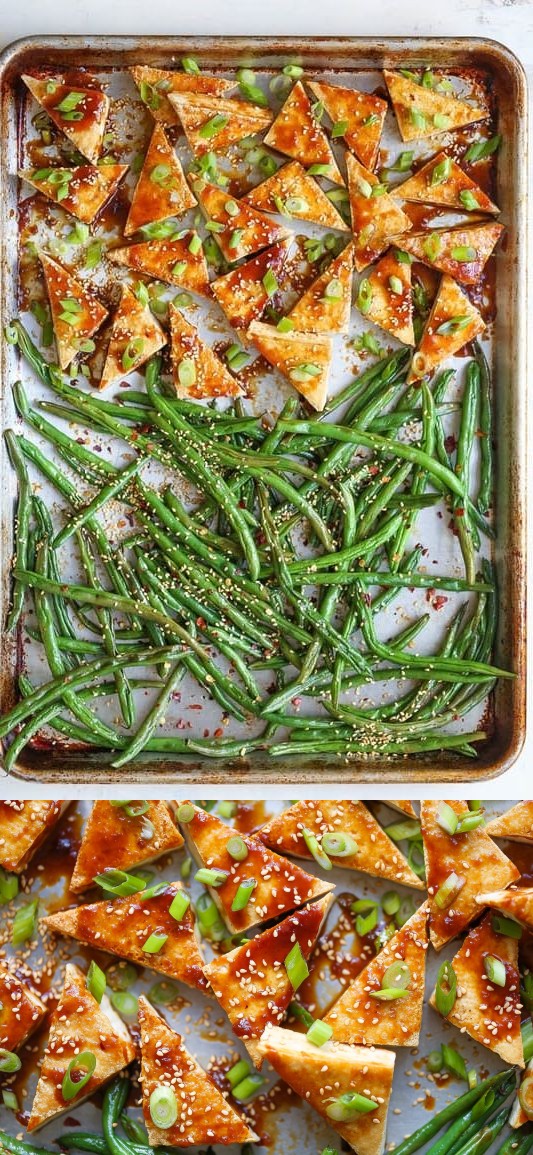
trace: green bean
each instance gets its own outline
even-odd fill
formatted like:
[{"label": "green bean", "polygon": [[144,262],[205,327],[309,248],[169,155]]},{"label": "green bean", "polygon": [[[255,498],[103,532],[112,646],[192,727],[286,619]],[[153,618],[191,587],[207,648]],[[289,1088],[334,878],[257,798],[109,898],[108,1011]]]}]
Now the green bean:
[{"label": "green bean", "polygon": [[490,375],[489,367],[481,346],[477,341],[474,346],[479,373],[479,421],[480,443],[480,478],[477,501],[478,509],[482,514],[486,514],[492,506],[493,473],[492,450],[492,413]]},{"label": "green bean", "polygon": [[410,1155],[425,1145],[444,1126],[466,1112],[485,1095],[488,1090],[499,1086],[507,1076],[508,1072],[501,1072],[479,1082],[477,1086],[460,1096],[430,1118],[419,1128],[394,1148],[394,1155]]},{"label": "green bean", "polygon": [[129,743],[112,764],[117,769],[133,759],[138,753],[142,751],[160,722],[170,698],[183,674],[183,668],[180,663],[176,663],[155,703]]},{"label": "green bean", "polygon": [[[27,543],[31,512],[31,498],[32,492],[24,457],[20,451],[18,440],[12,430],[6,430],[4,436],[10,460],[17,477],[18,487],[18,501],[16,521],[14,558],[15,564],[24,568],[27,561]],[[15,582],[13,586],[11,607],[6,620],[6,633],[12,632],[19,621],[23,607],[24,595],[24,588]]]},{"label": "green bean", "polygon": [[138,458],[125,467],[118,475],[114,481],[102,487],[100,491],[89,503],[86,507],[79,510],[56,536],[52,544],[55,550],[63,544],[80,528],[90,522],[95,514],[109,501],[119,495],[144,464],[146,459]]}]

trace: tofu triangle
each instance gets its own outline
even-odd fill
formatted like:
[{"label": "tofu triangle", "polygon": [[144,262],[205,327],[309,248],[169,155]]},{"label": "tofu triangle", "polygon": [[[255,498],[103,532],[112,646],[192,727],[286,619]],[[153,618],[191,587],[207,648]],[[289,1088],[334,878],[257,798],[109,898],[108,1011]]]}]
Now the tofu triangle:
[{"label": "tofu triangle", "polygon": [[405,142],[424,138],[468,125],[487,118],[488,111],[470,104],[455,97],[442,94],[425,87],[400,73],[384,69],[384,76],[395,113],[401,137]]},{"label": "tofu triangle", "polygon": [[[387,1113],[391,1094],[395,1059],[394,1053],[383,1049],[358,1047],[331,1041],[318,1048],[312,1044],[301,1034],[278,1027],[268,1027],[259,1044],[261,1054],[288,1085],[326,1119],[357,1155],[382,1155],[385,1143]],[[336,1122],[326,1113],[334,1100],[354,1092],[374,1102],[376,1107],[368,1113],[358,1113],[349,1122]]]},{"label": "tofu triangle", "polygon": [[203,250],[192,252],[189,246],[195,231],[188,231],[185,236],[174,239],[151,240],[109,250],[106,254],[107,259],[153,278],[206,296],[210,296],[208,267]]},{"label": "tofu triangle", "polygon": [[316,82],[310,82],[309,87],[318,100],[324,107],[333,124],[345,130],[340,134],[347,145],[367,168],[374,170],[377,161],[380,141],[388,106],[386,101],[374,94],[344,87]]},{"label": "tofu triangle", "polygon": [[409,817],[416,819],[417,817],[416,812],[411,801],[409,800],[388,800],[383,800],[387,806],[404,814]]},{"label": "tofu triangle", "polygon": [[411,264],[409,259],[402,260],[397,249],[391,248],[373,267],[366,278],[368,299],[364,315],[366,320],[370,320],[403,343],[414,346],[415,342],[413,323],[413,310]]},{"label": "tofu triangle", "polygon": [[107,316],[107,311],[92,293],[88,291],[83,283],[61,264],[42,252],[39,257],[44,273],[60,367],[66,370],[80,352],[84,341],[90,340],[100,327]]},{"label": "tofu triangle", "polygon": [[120,303],[114,317],[110,339],[99,388],[103,389],[137,369],[166,344],[167,339],[163,330],[151,312],[148,305],[143,305],[126,285],[123,285]]},{"label": "tofu triangle", "polygon": [[16,1052],[39,1026],[48,1011],[45,1004],[28,983],[32,980],[31,972],[24,968],[26,981],[22,982],[4,961],[0,961],[0,1003],[2,1008],[0,1026],[0,1048],[12,1052]]},{"label": "tofu triangle", "polygon": [[267,216],[242,200],[235,200],[219,187],[198,181],[194,186],[203,212],[208,221],[214,222],[217,227],[214,231],[215,238],[227,262],[233,263],[275,243],[290,237],[290,232]]},{"label": "tofu triangle", "polygon": [[[200,953],[195,935],[195,922],[190,905],[179,922],[170,913],[170,907],[177,893],[182,891],[181,882],[163,883],[157,893],[153,893],[156,887],[148,888],[144,897],[142,892],[124,898],[120,897],[68,909],[48,916],[41,921],[52,932],[65,935],[94,948],[108,952],[180,981],[194,988],[204,989],[207,985],[203,975],[204,961]],[[143,946],[154,931],[168,937],[157,953],[145,953]]]},{"label": "tofu triangle", "polygon": [[330,337],[323,334],[308,334],[297,331],[281,332],[273,326],[254,321],[249,327],[247,335],[266,360],[284,376],[315,410],[320,411],[324,408],[328,394],[328,384],[333,352],[332,341]]},{"label": "tofu triangle", "polygon": [[265,288],[264,279],[271,274],[278,283],[286,263],[292,237],[274,244],[246,262],[239,265],[211,283],[212,291],[233,328],[246,330],[253,320],[259,320],[274,294]]},{"label": "tofu triangle", "polygon": [[226,954],[215,958],[203,970],[216,998],[228,1016],[236,1036],[243,1042],[256,1065],[261,1068],[262,1058],[258,1049],[258,1041],[267,1025],[281,1025],[294,993],[284,962],[295,943],[299,944],[304,959],[308,961],[314,949],[331,901],[331,895],[311,903]]},{"label": "tofu triangle", "polygon": [[336,857],[331,855],[335,867],[358,871],[377,877],[385,878],[395,883],[423,889],[423,884],[365,805],[361,801],[321,800],[298,802],[270,820],[260,831],[260,836],[265,843],[278,851],[295,857],[312,859],[312,855],[304,838],[304,830],[309,830],[321,842],[326,834],[347,834],[355,841],[358,849],[351,854]]},{"label": "tofu triangle", "polygon": [[198,399],[212,398],[220,396],[239,396],[242,392],[239,383],[213,351],[199,336],[196,327],[186,320],[177,308],[171,306],[169,310],[171,333],[171,354],[173,378],[177,396],[181,398]]},{"label": "tofu triangle", "polygon": [[490,820],[487,824],[487,831],[491,837],[504,838],[524,842],[533,842],[533,801],[521,801],[501,815]]},{"label": "tofu triangle", "polygon": [[247,137],[261,132],[271,124],[272,113],[245,101],[223,98],[205,94],[169,92],[168,99],[178,116],[184,130],[188,142],[194,154],[200,157],[210,151],[219,152],[223,151]]},{"label": "tofu triangle", "polygon": [[0,802],[0,865],[8,871],[19,873],[23,870],[39,847],[52,831],[69,804],[69,801],[27,800],[18,802],[16,806],[9,802]]},{"label": "tofu triangle", "polygon": [[469,284],[477,284],[486,263],[492,253],[504,230],[503,226],[495,222],[450,229],[440,229],[418,234],[410,233],[404,238],[399,238],[399,245],[417,260],[448,274],[458,282]]},{"label": "tofu triangle", "polygon": [[417,349],[413,357],[407,381],[408,385],[430,374],[443,362],[472,340],[486,328],[485,323],[479,311],[472,303],[453,278],[443,273],[439,287]]},{"label": "tofu triangle", "polygon": [[[323,1020],[333,1029],[333,1037],[342,1042],[367,1046],[418,1046],[424,1002],[425,973],[428,944],[428,903],[424,903],[392,937],[375,958],[370,961],[334,1004]],[[394,984],[383,983],[388,968],[398,963],[408,967],[409,981],[401,988],[407,992],[397,999],[383,1000],[375,996],[384,990],[394,990]]]},{"label": "tofu triangle", "polygon": [[457,209],[462,212],[467,211],[496,214],[500,211],[479,185],[469,177],[455,160],[444,151],[440,151],[403,183],[395,187],[395,195],[403,200]]},{"label": "tofu triangle", "polygon": [[288,315],[298,332],[317,333],[348,333],[351,312],[354,259],[353,245],[349,244],[329,265],[325,271],[312,283],[296,304]]},{"label": "tofu triangle", "polygon": [[114,194],[128,169],[128,165],[93,165],[88,164],[70,168],[54,166],[20,170],[20,177],[53,202],[83,222],[89,224],[93,222]]},{"label": "tofu triangle", "polygon": [[[476,898],[477,903],[482,906],[488,906],[499,911],[506,916],[510,917],[530,931],[533,931],[533,887],[513,887],[506,889],[496,889],[492,891],[478,893]],[[517,870],[514,879],[520,874]]]},{"label": "tofu triangle", "polygon": [[313,112],[311,102],[301,81],[297,80],[264,139],[264,143],[277,151],[296,159],[307,168],[318,164],[327,166],[328,171],[322,174],[334,183],[344,184],[328,139]]},{"label": "tofu triangle", "polygon": [[[469,1035],[511,1065],[524,1067],[523,1046],[520,1025],[521,1002],[520,997],[520,976],[518,968],[518,939],[494,932],[491,915],[487,914],[478,925],[471,929],[451,962],[457,981],[456,999],[452,1010],[444,1017],[460,1031]],[[504,964],[506,986],[502,987],[490,981],[486,973],[485,964],[487,957],[492,957]],[[436,991],[430,997],[430,1004],[436,1009]]]},{"label": "tofu triangle", "polygon": [[243,199],[247,203],[265,212],[278,213],[289,218],[307,220],[323,228],[349,231],[349,227],[333,204],[312,176],[308,174],[298,160],[293,160],[280,167],[277,172],[253,188]]},{"label": "tofu triangle", "polygon": [[[375,174],[364,168],[352,153],[346,153],[348,184],[354,241],[355,266],[358,271],[362,271],[388,248],[392,238],[409,231],[412,226],[411,221],[389,193],[384,190]],[[378,196],[373,190],[378,190]]]},{"label": "tofu triangle", "polygon": [[[424,799],[421,803],[421,826],[423,841],[430,916],[430,940],[436,951],[461,933],[479,913],[478,895],[489,880],[495,887],[507,886],[519,877],[519,871],[495,844],[483,826],[461,834],[450,835],[438,822],[440,801]],[[455,873],[462,885],[444,908],[436,900],[440,887]],[[467,803],[454,800],[446,803],[460,819],[469,813]]]},{"label": "tofu triangle", "polygon": [[53,78],[42,79],[26,74],[22,78],[34,98],[46,112],[51,121],[75,146],[77,150],[91,162],[95,162],[100,154],[109,110],[109,100],[105,93],[96,87],[87,87],[71,86]]},{"label": "tofu triangle", "polygon": [[[225,1145],[249,1142],[256,1138],[245,1121],[231,1106],[210,1077],[186,1048],[179,1033],[171,1029],[143,995],[139,997],[142,1101],[143,1113],[150,1146],[187,1147],[206,1144]],[[150,1096],[160,1087],[171,1087],[176,1097],[178,1111],[176,1121],[171,1127],[159,1128],[154,1124],[150,1110]]]},{"label": "tofu triangle", "polygon": [[192,93],[219,96],[235,87],[235,82],[222,78],[201,73],[197,75],[191,73],[160,69],[145,65],[137,65],[130,68],[131,75],[139,91],[144,104],[148,107],[154,120],[168,127],[179,125],[180,120],[168,97],[169,93]]},{"label": "tofu triangle", "polygon": [[161,125],[156,124],[154,128],[134,193],[124,230],[125,236],[130,236],[144,226],[174,216],[179,216],[196,205],[196,201],[186,181],[181,164]]},{"label": "tofu triangle", "polygon": [[[77,966],[67,962],[59,1003],[51,1015],[49,1036],[41,1068],[27,1129],[33,1132],[54,1118],[77,1109],[80,1103],[94,1094],[134,1059],[135,1049],[127,1027],[112,1007],[104,993],[100,1005],[87,988],[86,977]],[[62,1095],[62,1083],[70,1062],[86,1051],[90,1051],[96,1059],[95,1070],[78,1095],[66,1102]]]},{"label": "tofu triangle", "polygon": [[172,818],[168,804],[161,801],[150,801],[148,809],[144,814],[130,817],[123,806],[114,806],[108,801],[95,801],[84,830],[69,888],[74,893],[80,893],[93,886],[95,876],[112,863],[114,869],[128,871],[133,867],[148,863],[183,846],[183,839]]},{"label": "tofu triangle", "polygon": [[[330,892],[333,886],[318,879],[271,851],[257,836],[238,832],[227,825],[210,812],[194,807],[193,819],[182,826],[188,851],[199,866],[218,869],[227,873],[227,879],[216,887],[208,887],[229,930],[235,934],[272,920]],[[252,878],[257,884],[247,904],[242,910],[233,911],[232,906],[240,884]],[[240,863],[232,859],[227,849],[228,839],[237,835],[242,838],[247,850],[246,858]]]}]

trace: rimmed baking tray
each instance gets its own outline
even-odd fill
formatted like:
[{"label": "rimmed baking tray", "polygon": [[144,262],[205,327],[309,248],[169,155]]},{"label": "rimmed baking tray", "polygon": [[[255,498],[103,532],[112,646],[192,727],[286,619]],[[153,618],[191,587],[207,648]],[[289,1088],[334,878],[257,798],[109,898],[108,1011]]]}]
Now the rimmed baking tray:
[{"label": "rimmed baking tray", "polygon": [[[18,777],[49,782],[94,782],[150,781],[154,784],[175,781],[297,783],[342,781],[343,788],[357,782],[482,780],[505,772],[517,757],[525,738],[525,588],[526,408],[527,106],[525,73],[509,49],[486,39],[366,38],[100,37],[44,37],[17,41],[0,56],[2,153],[0,160],[3,246],[1,278],[4,323],[16,311],[17,219],[17,170],[19,157],[21,73],[40,67],[86,67],[97,70],[121,70],[137,62],[167,68],[184,55],[193,53],[205,69],[225,72],[243,64],[271,71],[297,58],[309,72],[347,75],[384,67],[442,65],[454,72],[478,70],[490,85],[503,142],[498,165],[498,198],[506,228],[505,250],[496,259],[496,319],[493,326],[491,355],[494,375],[494,425],[496,433],[495,523],[496,537],[494,554],[499,588],[499,622],[495,653],[496,662],[513,670],[517,678],[499,682],[490,707],[490,736],[476,761],[445,754],[392,760],[301,758],[270,760],[259,751],[247,760],[217,762],[194,755],[181,759],[143,757],[119,772],[109,768],[109,754],[75,750],[63,744],[26,749],[17,766]],[[0,546],[0,619],[8,601],[14,501],[14,480],[3,452],[0,470],[3,513]],[[0,702],[5,709],[13,700],[18,655],[11,639],[2,638],[0,653]],[[1,423],[4,428],[15,421],[7,384],[13,380],[13,350],[3,345]]]}]

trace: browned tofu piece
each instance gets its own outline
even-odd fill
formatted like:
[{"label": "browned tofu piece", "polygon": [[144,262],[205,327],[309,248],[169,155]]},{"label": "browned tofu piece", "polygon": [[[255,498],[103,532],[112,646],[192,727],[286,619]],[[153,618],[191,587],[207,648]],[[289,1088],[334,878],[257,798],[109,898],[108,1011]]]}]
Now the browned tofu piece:
[{"label": "browned tofu piece", "polygon": [[360,272],[380,256],[389,246],[393,238],[410,230],[412,226],[411,222],[392,196],[384,188],[374,173],[364,168],[351,152],[346,155],[348,183],[354,243],[355,267]]},{"label": "browned tofu piece", "polygon": [[416,819],[417,817],[416,812],[411,801],[409,800],[388,800],[383,800],[387,806],[409,817]]},{"label": "browned tofu piece", "polygon": [[[276,918],[328,893],[334,888],[309,874],[272,851],[255,835],[239,834],[246,846],[248,856],[241,862],[233,860],[227,849],[229,839],[239,833],[213,815],[195,806],[192,821],[182,825],[188,851],[200,867],[214,868],[226,872],[227,878],[220,886],[208,888],[226,924],[232,933],[238,933]],[[241,883],[252,878],[257,884],[246,906],[241,911],[232,911],[232,904]]]},{"label": "browned tofu piece", "polygon": [[[149,1142],[153,1146],[187,1147],[203,1144],[228,1145],[253,1141],[257,1138],[244,1120],[231,1106],[210,1077],[200,1066],[186,1048],[180,1035],[171,1029],[143,995],[139,999],[139,1021],[141,1036],[141,1075],[143,1111]],[[163,1129],[155,1126],[150,1109],[150,1099],[157,1088],[171,1088],[175,1094],[177,1106],[177,1118],[174,1124]]]},{"label": "browned tofu piece", "polygon": [[197,204],[185,178],[181,164],[161,125],[156,124],[154,128],[139,177],[134,192],[127,220],[124,229],[124,235],[130,236],[146,225],[175,216],[179,216]]},{"label": "browned tofu piece", "polygon": [[185,236],[173,239],[152,240],[110,250],[106,254],[107,259],[158,280],[206,296],[210,296],[208,267],[202,247],[197,251],[190,252],[190,245],[195,231],[189,231]]},{"label": "browned tofu piece", "polygon": [[[479,881],[478,893],[475,901],[482,906],[487,906],[500,911],[505,915],[513,919],[529,930],[533,932],[533,887],[517,887],[513,886],[508,889],[495,889],[489,892],[483,889],[490,882],[497,881],[485,875]],[[519,876],[520,872],[515,868],[516,872],[513,881]],[[506,885],[504,880],[502,885]]]},{"label": "browned tofu piece", "polygon": [[92,165],[88,164],[71,168],[62,168],[55,166],[27,169],[19,171],[20,178],[28,183],[50,200],[83,222],[92,223],[115,193],[128,168],[127,164]]},{"label": "browned tofu piece", "polygon": [[[195,919],[190,905],[179,921],[170,913],[170,908],[177,893],[182,891],[181,882],[161,883],[161,890],[154,894],[155,887],[129,897],[121,897],[71,908],[48,916],[41,922],[51,931],[71,937],[84,944],[116,955],[180,981],[194,988],[205,989],[207,984],[203,974],[204,961],[200,953],[195,933]],[[165,937],[158,951],[148,953],[143,949],[151,935]]]},{"label": "browned tofu piece", "polygon": [[41,253],[40,258],[45,278],[58,354],[60,368],[66,369],[98,330],[107,316],[107,311],[90,291],[70,271],[46,254]]},{"label": "browned tofu piece", "polygon": [[[290,1087],[326,1119],[357,1155],[382,1155],[385,1143],[387,1113],[391,1095],[395,1058],[394,1053],[384,1049],[359,1047],[331,1041],[320,1047],[315,1046],[299,1033],[276,1027],[267,1027],[259,1044],[261,1053]],[[375,1103],[375,1110],[358,1114],[348,1122],[337,1122],[327,1115],[328,1109],[340,1096],[356,1092]]]},{"label": "browned tofu piece", "polygon": [[304,830],[313,833],[321,844],[325,835],[338,834],[349,835],[358,848],[351,854],[331,858],[336,867],[355,870],[423,890],[423,883],[410,867],[396,846],[389,838],[365,805],[359,801],[321,800],[298,802],[270,820],[260,831],[260,836],[267,845],[282,853],[301,858],[311,859],[312,855],[304,838]]},{"label": "browned tofu piece", "polygon": [[413,357],[407,381],[410,384],[432,373],[436,368],[486,329],[485,323],[479,311],[462,291],[453,278],[443,273],[439,287],[417,349]]},{"label": "browned tofu piece", "polygon": [[194,186],[203,212],[207,220],[220,226],[214,234],[216,241],[227,261],[233,263],[275,243],[290,238],[291,234],[285,227],[279,225],[268,216],[257,210],[242,200],[236,200],[221,188],[195,180]]},{"label": "browned tofu piece", "polygon": [[[375,958],[371,960],[335,1003],[323,1020],[333,1029],[333,1037],[339,1041],[366,1046],[418,1046],[424,1002],[425,973],[428,944],[428,908],[425,902],[394,935]],[[389,968],[399,962],[409,969],[401,979],[401,989],[407,992],[396,999],[381,999],[380,994],[385,990],[398,990],[397,980],[390,982],[384,978]]]},{"label": "browned tofu piece", "polygon": [[533,842],[533,801],[521,801],[501,815],[490,820],[487,824],[487,832],[493,837],[510,839],[510,840],[528,843]]},{"label": "browned tofu piece", "polygon": [[318,100],[322,104],[336,129],[347,145],[367,168],[373,170],[377,161],[381,136],[388,106],[386,101],[375,94],[339,86],[310,81],[309,87]]},{"label": "browned tofu piece", "polygon": [[308,169],[316,165],[327,166],[327,172],[321,173],[334,183],[345,184],[343,180],[326,134],[313,114],[311,102],[301,81],[297,80],[264,139],[264,143],[274,149],[297,160]]},{"label": "browned tofu piece", "polygon": [[[94,1094],[132,1061],[135,1056],[135,1049],[127,1028],[104,993],[100,1005],[87,989],[86,977],[78,967],[69,963],[66,967],[60,1000],[50,1019],[50,1031],[28,1124],[28,1131],[33,1131],[68,1111],[72,1113],[81,1103]],[[74,1098],[65,1100],[62,1091],[63,1084],[70,1062],[88,1050],[95,1056],[96,1063],[93,1073]]]},{"label": "browned tofu piece", "polygon": [[272,120],[271,112],[244,101],[188,92],[179,93],[170,91],[167,98],[179,117],[189,144],[194,154],[199,157],[210,151],[222,152],[247,137],[261,132],[271,124]]},{"label": "browned tofu piece", "polygon": [[115,869],[127,871],[133,867],[148,863],[183,846],[183,839],[173,820],[169,805],[162,801],[150,801],[148,810],[140,816],[129,816],[124,808],[104,800],[94,802],[83,835],[69,889],[75,893],[80,893],[93,886],[96,875],[111,866]]},{"label": "browned tofu piece", "polygon": [[[439,800],[424,800],[421,804],[421,821],[430,915],[430,940],[436,951],[461,933],[479,913],[478,897],[483,888],[489,885],[506,887],[519,877],[519,871],[494,843],[482,825],[466,833],[451,835],[438,824]],[[447,905],[442,905],[443,899],[436,901],[440,888],[455,874],[459,882],[446,899]],[[469,813],[467,803],[454,800],[446,803],[459,818]]]},{"label": "browned tofu piece", "polygon": [[50,119],[75,146],[77,150],[91,162],[96,162],[101,150],[109,108],[109,100],[103,91],[97,87],[70,86],[61,79],[49,76],[44,79],[25,74],[22,78],[32,95],[45,111]]},{"label": "browned tofu piece", "polygon": [[425,87],[399,73],[384,69],[384,76],[396,116],[401,137],[404,142],[424,138],[447,131],[457,129],[484,119],[489,115],[488,110],[474,106],[453,96],[446,95]]},{"label": "browned tofu piece", "polygon": [[503,226],[495,222],[447,230],[441,229],[423,233],[410,233],[404,238],[399,238],[398,244],[417,260],[448,274],[458,282],[466,284],[477,284],[486,263],[492,253],[504,230]]},{"label": "browned tofu piece", "polygon": [[349,228],[333,204],[319,185],[306,171],[297,159],[282,166],[270,177],[253,188],[242,200],[265,212],[279,213],[290,218],[307,220],[324,228],[349,231]]},{"label": "browned tofu piece", "polygon": [[456,161],[445,151],[441,151],[433,157],[404,182],[395,188],[395,195],[403,200],[441,206],[462,211],[482,213],[498,213],[499,209],[478,184],[468,176]]},{"label": "browned tofu piece", "polygon": [[0,1048],[14,1053],[38,1027],[46,1014],[46,1005],[31,987],[18,979],[5,962],[0,962]]},{"label": "browned tofu piece", "polygon": [[258,1049],[258,1041],[268,1025],[281,1025],[294,993],[284,962],[295,943],[299,944],[304,960],[309,961],[331,902],[331,895],[316,902],[309,904],[230,952],[215,958],[203,970],[217,999],[229,1018],[234,1034],[243,1041],[255,1064],[260,1068],[263,1061]]},{"label": "browned tofu piece", "polygon": [[265,288],[265,278],[273,276],[277,282],[283,272],[292,238],[278,242],[244,263],[212,282],[211,289],[233,328],[245,331],[254,320],[259,320],[271,299],[271,291]]},{"label": "browned tofu piece", "polygon": [[21,873],[42,843],[48,836],[70,803],[66,801],[28,800],[0,800],[0,865],[10,872]]},{"label": "browned tofu piece", "polygon": [[131,290],[124,284],[121,289],[121,299],[113,320],[112,329],[99,387],[101,390],[139,368],[153,355],[167,343],[166,335],[148,306],[142,304]]},{"label": "browned tofu piece", "polygon": [[171,331],[171,355],[174,386],[178,397],[194,400],[226,396],[239,396],[242,392],[239,383],[213,351],[199,336],[196,327],[186,320],[177,308],[171,306],[169,312]]},{"label": "browned tofu piece", "polygon": [[297,331],[282,332],[274,326],[255,321],[249,327],[247,335],[266,360],[284,376],[315,410],[320,411],[324,408],[328,395],[328,385],[333,353],[332,338],[323,334],[314,334]]},{"label": "browned tofu piece", "polygon": [[310,286],[289,313],[289,317],[298,332],[317,333],[348,333],[351,312],[354,259],[353,245],[349,244],[330,264],[327,268]]},{"label": "browned tofu piece", "polygon": [[[470,929],[460,949],[451,962],[457,981],[456,1000],[452,1009],[446,1017],[448,1021],[512,1065],[524,1067],[523,1048],[520,1026],[521,1019],[520,978],[518,967],[518,940],[496,932],[493,928],[491,915],[487,914],[478,925]],[[502,961],[505,972],[505,986],[499,986],[489,980],[484,966],[487,956]],[[436,1010],[435,990],[429,1000]]]},{"label": "browned tofu piece", "polygon": [[179,125],[180,120],[168,98],[168,94],[187,92],[220,96],[235,87],[235,82],[224,78],[201,73],[197,75],[171,70],[166,70],[144,65],[137,65],[130,68],[131,75],[139,91],[142,101],[149,109],[154,119],[167,127]]},{"label": "browned tofu piece", "polygon": [[403,255],[401,249],[391,248],[373,267],[366,278],[366,298],[364,316],[382,328],[404,344],[415,346],[413,322],[413,310],[411,264]]}]

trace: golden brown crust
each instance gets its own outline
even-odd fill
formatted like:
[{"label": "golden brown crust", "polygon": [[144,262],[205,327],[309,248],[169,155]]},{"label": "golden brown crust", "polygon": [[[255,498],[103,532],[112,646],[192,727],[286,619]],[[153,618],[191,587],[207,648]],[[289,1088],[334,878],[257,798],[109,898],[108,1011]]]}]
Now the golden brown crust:
[{"label": "golden brown crust", "polygon": [[288,315],[297,331],[310,333],[347,333],[349,329],[351,310],[354,257],[353,247],[350,243],[330,264],[327,268],[309,287]]},{"label": "golden brown crust", "polygon": [[26,74],[21,77],[33,96],[46,112],[49,118],[75,146],[77,150],[91,162],[96,162],[101,151],[109,108],[109,99],[98,87],[82,87],[65,84],[61,79],[48,76],[46,80]]},{"label": "golden brown crust", "polygon": [[[210,151],[219,152],[224,150],[248,136],[261,132],[271,124],[273,114],[247,102],[234,99],[228,99],[202,94],[169,92],[169,101],[179,117],[189,144],[194,154],[199,157]],[[213,121],[215,117],[220,117],[221,128],[214,134],[204,135],[205,126]]]},{"label": "golden brown crust", "polygon": [[[457,162],[443,150],[433,157],[404,182],[395,188],[395,195],[403,200],[456,208],[462,212],[469,211],[487,213],[498,213],[499,209],[490,199],[480,186],[467,175]],[[476,202],[475,206],[469,207],[469,200],[472,196]],[[461,197],[466,193],[470,194],[465,200]],[[443,176],[443,169],[448,171]]]},{"label": "golden brown crust", "polygon": [[[350,152],[346,156],[351,214],[354,237],[355,268],[360,272],[378,258],[389,246],[393,238],[410,230],[412,226],[409,219],[391,195],[383,189],[375,174],[364,168]],[[374,188],[378,190],[380,195],[373,193]]]},{"label": "golden brown crust", "polygon": [[[20,177],[34,187],[39,192],[84,223],[92,223],[112,197],[128,169],[128,165],[92,165],[88,164],[71,168],[52,166],[48,169],[28,169],[19,171]],[[56,179],[50,180],[48,175],[44,176],[35,175],[41,173],[49,173],[56,177],[59,172],[65,175],[65,179],[68,183],[64,185]]]},{"label": "golden brown crust", "polygon": [[292,160],[281,167],[270,177],[253,188],[242,200],[265,212],[281,213],[289,218],[308,220],[324,228],[332,228],[343,231],[349,231],[349,227],[314,178],[308,174],[298,160]]},{"label": "golden brown crust", "polygon": [[231,270],[211,283],[211,289],[233,328],[237,330],[246,330],[253,321],[260,319],[271,298],[264,285],[264,277],[271,272],[277,281],[283,272],[292,238],[290,237],[273,245],[248,261]]},{"label": "golden brown crust", "polygon": [[145,815],[130,817],[123,807],[114,806],[108,801],[94,801],[82,838],[70,884],[70,890],[74,893],[80,893],[94,885],[94,876],[112,864],[113,868],[127,871],[132,867],[150,862],[183,846],[183,839],[173,820],[169,806],[166,802],[151,801]]},{"label": "golden brown crust", "polygon": [[181,164],[161,125],[155,124],[138,181],[135,187],[127,220],[124,229],[125,236],[130,236],[144,226],[174,216],[179,216],[196,205],[196,201],[186,181]]},{"label": "golden brown crust", "polygon": [[265,137],[265,144],[282,153],[299,160],[306,168],[318,164],[328,166],[328,179],[335,183],[344,184],[329,142],[327,136],[312,112],[311,102],[301,82],[297,80]]},{"label": "golden brown crust", "polygon": [[466,284],[477,284],[486,263],[504,231],[504,227],[500,223],[492,223],[455,228],[448,230],[441,229],[418,234],[411,233],[398,239],[398,245],[403,248],[417,260],[448,274],[458,282]]},{"label": "golden brown crust", "polygon": [[[496,889],[492,891],[484,891],[482,886],[486,886],[489,880],[488,875],[482,878],[475,901],[482,906],[489,906],[500,911],[533,932],[533,887],[518,887],[512,886],[507,889]],[[514,877],[513,881],[518,877],[520,872],[516,871]]]},{"label": "golden brown crust", "polygon": [[25,800],[0,800],[0,865],[9,871],[20,873],[25,867],[41,844],[45,840],[68,806],[69,801]]},{"label": "golden brown crust", "polygon": [[46,1014],[46,1005],[27,983],[22,981],[11,971],[6,963],[0,961],[0,1048],[15,1052],[38,1027]]},{"label": "golden brown crust", "polygon": [[[178,397],[195,400],[223,396],[240,396],[242,390],[237,380],[230,372],[209,346],[200,339],[197,329],[185,319],[178,309],[171,305],[169,312],[171,331],[171,357],[174,386]],[[181,371],[185,365],[189,371],[191,380]]]},{"label": "golden brown crust", "polygon": [[227,261],[233,263],[275,243],[291,237],[289,231],[242,200],[235,200],[219,187],[196,181],[194,185],[203,212],[207,219],[225,227],[216,232],[216,241]]},{"label": "golden brown crust", "polygon": [[317,82],[310,82],[309,87],[324,107],[333,124],[340,125],[346,123],[346,130],[341,134],[346,144],[369,170],[374,170],[377,161],[381,136],[388,106],[386,101],[375,94]]},{"label": "golden brown crust", "polygon": [[521,801],[501,815],[490,820],[487,824],[487,831],[491,837],[503,838],[528,843],[533,841],[533,801]]},{"label": "golden brown crust", "polygon": [[221,77],[211,76],[202,72],[198,75],[170,70],[159,69],[144,65],[137,65],[130,68],[131,75],[140,93],[142,85],[147,87],[147,97],[144,101],[154,119],[167,127],[179,125],[180,120],[168,97],[168,93],[181,93],[186,92],[216,96],[221,96],[236,86],[235,82]]},{"label": "golden brown crust", "polygon": [[396,116],[401,137],[405,142],[423,138],[462,127],[487,118],[489,111],[474,106],[453,96],[448,96],[424,87],[399,73],[383,69],[384,76]]},{"label": "golden brown crust", "polygon": [[[333,352],[331,337],[321,334],[310,334],[297,331],[281,332],[273,326],[253,321],[246,334],[266,360],[283,374],[291,384],[308,402],[315,410],[320,411],[324,408],[328,394],[328,384]],[[308,372],[307,366],[312,367],[312,372]]]},{"label": "golden brown crust", "polygon": [[[107,316],[107,311],[92,293],[87,290],[82,282],[63,266],[46,254],[40,252],[40,259],[44,274],[49,301],[60,367],[66,370],[80,351],[80,343],[93,337]],[[65,300],[75,306],[71,311],[66,311]]]},{"label": "golden brown crust", "polygon": [[108,348],[99,386],[101,390],[137,369],[167,343],[167,337],[147,305],[143,305],[127,285],[122,284],[120,304],[114,316]]},{"label": "golden brown crust", "polygon": [[191,230],[181,237],[174,239],[152,240],[110,250],[106,255],[107,259],[153,278],[208,297],[210,296],[208,268],[202,246],[198,252],[191,252],[189,246],[195,233]]},{"label": "golden brown crust", "polygon": [[415,346],[413,322],[413,310],[411,265],[409,261],[398,259],[398,249],[391,248],[377,263],[368,274],[367,279],[370,292],[370,303],[365,312],[365,318],[370,320],[405,344]]},{"label": "golden brown crust", "polygon": [[439,287],[417,349],[413,357],[408,378],[408,385],[427,375],[483,331],[486,326],[479,311],[462,291],[453,278],[443,273]]}]

